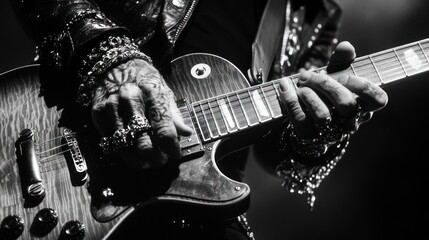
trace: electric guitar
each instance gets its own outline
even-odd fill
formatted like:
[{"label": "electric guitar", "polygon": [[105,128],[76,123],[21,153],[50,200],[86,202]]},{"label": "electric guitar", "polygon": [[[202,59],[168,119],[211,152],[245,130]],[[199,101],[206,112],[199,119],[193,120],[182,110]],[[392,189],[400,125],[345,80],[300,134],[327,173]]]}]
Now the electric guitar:
[{"label": "electric guitar", "polygon": [[[141,172],[123,169],[112,160],[102,156],[98,144],[99,138],[90,127],[77,130],[58,126],[62,111],[47,106],[44,98],[39,96],[42,65],[29,65],[4,73],[0,77],[0,145],[0,219],[2,223],[0,233],[2,237],[15,236],[24,239],[65,239],[69,235],[84,235],[86,239],[106,239],[129,216],[138,212],[163,211],[179,215],[184,213],[201,214],[211,217],[232,217],[245,211],[249,204],[250,189],[247,184],[230,179],[220,171],[218,165],[229,153],[252,144],[256,133],[263,132],[286,117],[281,108],[278,96],[278,79],[250,87],[246,78],[233,64],[218,56],[200,53],[183,56],[172,61],[172,71],[167,80],[179,100],[178,105],[186,124],[193,128],[194,132],[192,136],[180,139],[183,158],[154,171]],[[346,70],[330,74],[335,77],[344,73],[363,77],[383,87],[416,74],[429,70],[429,39],[427,39],[358,58]],[[296,79],[298,75],[292,75],[290,79]],[[325,67],[314,71],[323,72]]]}]

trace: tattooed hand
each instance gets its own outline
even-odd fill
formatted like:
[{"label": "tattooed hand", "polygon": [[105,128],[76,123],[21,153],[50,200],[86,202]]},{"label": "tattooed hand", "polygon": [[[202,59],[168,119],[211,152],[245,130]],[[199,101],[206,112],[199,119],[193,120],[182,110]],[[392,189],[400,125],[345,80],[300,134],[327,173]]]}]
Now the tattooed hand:
[{"label": "tattooed hand", "polygon": [[161,166],[166,163],[167,158],[179,158],[181,153],[177,135],[189,136],[192,130],[184,124],[183,119],[176,105],[173,92],[166,84],[159,72],[149,62],[139,59],[135,59],[122,64],[106,73],[105,78],[97,87],[92,103],[92,117],[94,125],[101,135],[107,137],[112,136],[116,130],[126,128],[132,116],[137,115],[148,118],[153,130],[153,136],[146,133],[137,136],[133,145],[128,148],[121,149],[117,152],[120,158],[128,165],[132,167],[145,168],[143,169]]}]

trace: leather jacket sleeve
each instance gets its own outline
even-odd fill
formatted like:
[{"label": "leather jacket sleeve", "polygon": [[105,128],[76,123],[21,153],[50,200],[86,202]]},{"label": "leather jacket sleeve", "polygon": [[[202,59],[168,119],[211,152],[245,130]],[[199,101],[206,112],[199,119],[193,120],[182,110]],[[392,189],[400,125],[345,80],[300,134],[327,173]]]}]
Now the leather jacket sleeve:
[{"label": "leather jacket sleeve", "polygon": [[28,37],[38,46],[39,61],[61,68],[69,66],[73,58],[81,52],[97,39],[107,34],[117,33],[118,34],[124,34],[128,32],[127,28],[117,26],[100,12],[97,5],[88,0],[11,0],[11,4],[14,10],[16,15]]}]

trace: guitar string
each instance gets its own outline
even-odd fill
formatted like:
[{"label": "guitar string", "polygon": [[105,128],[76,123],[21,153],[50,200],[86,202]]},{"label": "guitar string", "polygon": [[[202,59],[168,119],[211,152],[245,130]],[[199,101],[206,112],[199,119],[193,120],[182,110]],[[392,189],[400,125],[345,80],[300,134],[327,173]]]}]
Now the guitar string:
[{"label": "guitar string", "polygon": [[[402,74],[408,75],[408,71],[415,69],[409,66],[407,70],[407,65],[402,65],[401,60],[406,60],[406,58],[393,54],[394,50],[390,50],[392,51],[379,55],[375,55],[373,56],[369,55],[362,58],[352,63],[352,65],[359,65],[355,67],[356,74],[360,76],[371,75],[376,75],[379,77],[386,78],[391,75]],[[264,85],[258,85],[245,90],[236,91],[236,94],[238,94],[237,100],[233,101],[229,101],[232,111],[234,111],[234,104],[238,104],[240,102],[244,105],[252,104],[253,105],[249,91],[253,88],[257,90],[264,87]],[[218,96],[211,100],[203,100],[192,104],[195,105],[200,104],[201,110],[200,112],[204,115],[209,116],[213,114],[205,114],[206,111],[214,110],[214,113],[218,114],[218,113],[222,114],[220,106],[209,107],[208,109],[204,109],[201,105],[207,104],[207,106],[210,106],[210,101],[215,101],[221,99],[223,99]],[[421,63],[420,68],[424,68],[429,66],[428,60],[426,54],[422,51],[418,51],[417,55],[419,58],[422,57],[427,60],[419,63]],[[371,61],[371,57],[374,58],[379,56],[386,55],[387,53],[391,53],[389,57],[377,60],[380,65],[377,68],[376,64]],[[386,72],[381,63],[387,65],[390,63],[398,63],[399,67],[389,68]],[[261,90],[265,95],[267,99],[275,95],[276,95],[275,90],[270,89],[267,93]],[[43,144],[54,141],[57,139],[64,137],[60,136],[36,144],[40,146]],[[45,153],[52,150],[68,145],[64,144],[50,149],[47,149],[39,153]],[[244,94],[249,95],[244,98],[239,98],[240,94]],[[357,64],[365,61],[369,62],[360,65]],[[75,135],[78,133],[68,133],[71,135]],[[228,95],[230,94],[225,94],[225,99]],[[320,71],[321,68],[314,71]],[[273,91],[274,95],[270,95]],[[265,99],[264,103],[265,102],[269,105]],[[210,118],[214,121],[215,118]],[[244,109],[239,111],[245,111]],[[222,115],[221,116],[218,118],[222,118]]]},{"label": "guitar string", "polygon": [[[57,145],[49,149],[44,149],[43,151],[39,151],[39,154],[42,154],[47,152],[57,150],[55,149],[60,149],[65,146],[66,146],[70,145],[68,143],[64,143],[64,144]],[[55,137],[58,138],[63,138],[61,137]]]},{"label": "guitar string", "polygon": [[46,160],[52,158],[53,158],[57,156],[61,155],[65,153],[73,151],[70,149],[67,150],[63,150],[65,151],[58,152],[54,154],[45,156],[39,156],[41,163],[45,163],[44,164],[49,162],[51,162]]},{"label": "guitar string", "polygon": [[[385,58],[381,61],[377,60],[378,65],[379,64],[387,65],[391,63],[397,63],[398,67],[392,68],[384,67],[380,65],[377,67],[375,63],[371,62],[371,57],[362,58],[352,64],[357,65],[356,63],[364,63],[356,67],[356,75],[361,76],[370,75],[374,75],[381,80],[385,81],[390,76],[400,74],[406,76],[417,74],[422,71],[426,71],[429,64],[425,54],[423,52],[418,55],[420,60],[422,56],[427,61],[420,61],[420,68],[417,70],[408,65],[404,65],[399,61],[400,57],[394,56]],[[225,97],[217,97],[211,100],[205,100],[192,104],[200,106],[198,110],[194,108],[195,111],[203,115],[208,120],[201,121],[197,118],[202,116],[197,116],[196,119],[204,129],[201,129],[204,136],[211,136],[215,133],[216,137],[221,135],[223,129],[225,133],[229,131],[224,123],[223,115],[218,104],[216,104],[211,108],[210,103],[226,97],[231,95],[225,93]],[[245,99],[240,99],[244,105],[253,104],[253,103],[248,95]],[[252,88],[246,90],[240,90],[236,92],[239,95],[243,93],[249,95],[249,91],[252,91]],[[268,98],[272,97],[268,93],[276,91],[271,89],[266,92],[262,91]],[[262,85],[254,86],[253,89],[256,90],[270,85]],[[233,102],[235,101],[232,101],[231,108],[234,113],[235,108]],[[213,125],[218,125],[215,130],[211,129]],[[239,112],[246,112],[241,106]],[[272,107],[266,100],[263,102]],[[220,111],[221,115],[216,115]],[[315,71],[320,71],[320,69],[316,69]],[[416,71],[410,74],[414,70]],[[274,119],[274,116],[270,117]],[[249,98],[250,100],[246,102]],[[211,114],[212,112],[216,114]]]},{"label": "guitar string", "polygon": [[[34,145],[40,145],[44,144],[48,142],[55,141],[57,139],[63,138],[63,136],[59,136],[57,137],[56,137],[49,139],[48,140],[37,143]],[[77,134],[76,132],[70,132],[72,133],[68,133],[68,135],[73,135],[73,136]]]},{"label": "guitar string", "polygon": [[[410,75],[418,74],[422,70],[429,65],[429,60],[425,50],[424,43],[418,43],[422,51],[417,51],[417,56],[420,60],[419,65],[420,69],[413,68],[410,63],[407,65],[402,62],[407,62],[407,58],[397,54],[395,48],[380,55],[375,54],[356,59],[352,64],[354,72],[357,76],[375,75],[381,79],[379,80],[384,80],[392,75],[403,74],[409,77],[409,72],[414,70],[415,72]],[[234,104],[240,103],[246,106],[250,104],[254,105],[250,95],[251,88],[248,89],[237,91],[237,100],[233,101],[229,101],[230,109],[234,112]],[[206,114],[207,111],[217,113],[215,114],[222,113],[219,105],[211,107],[210,104],[210,100],[199,101],[199,102],[202,115],[208,115],[211,121],[216,122],[216,115],[212,116],[214,114]],[[267,100],[271,97],[277,94],[275,89],[269,89],[268,92],[264,92],[263,88],[269,85],[258,85],[260,86],[255,86],[253,90],[261,91],[265,96],[265,103],[270,106]],[[72,151],[71,148],[48,156],[39,156],[46,162],[47,159]],[[63,136],[60,136],[41,142],[37,144],[39,147],[44,144],[63,138]],[[38,153],[41,154],[61,148],[69,144],[62,144]],[[387,65],[391,63],[396,63],[397,67],[392,68],[390,67],[383,67],[383,65]],[[381,59],[377,59],[375,63],[374,60],[380,56],[386,55],[388,52],[391,56]],[[239,99],[240,94],[244,94],[249,95],[245,98]],[[241,110],[243,114],[246,110],[240,105]],[[193,118],[198,121],[198,116],[193,117],[191,116],[191,120]],[[207,110],[202,106],[207,103]],[[216,97],[214,101],[221,99],[220,97]],[[74,136],[78,133],[68,133]],[[225,94],[225,98],[232,95]],[[210,131],[210,123],[207,122],[209,129]],[[322,68],[314,70],[319,72]],[[422,62],[421,57],[426,60]],[[223,115],[219,117],[222,121]],[[247,123],[249,119],[245,119]],[[362,65],[358,64],[364,62]],[[272,96],[271,93],[275,93]],[[255,109],[253,110],[257,113]]]},{"label": "guitar string", "polygon": [[[220,130],[225,130],[226,128],[223,118],[224,117],[219,105],[216,101],[223,98],[217,96],[215,99],[209,100],[200,101],[192,104],[200,106],[200,110],[195,110],[196,112],[204,115],[208,118],[207,124],[202,124],[210,130],[210,125],[214,125],[215,122],[224,124],[220,124]],[[229,101],[231,111],[250,114],[249,109],[246,111],[247,107],[251,109],[251,112],[258,114],[251,106],[254,105],[251,99],[249,91],[252,91],[248,89],[246,90],[241,90],[237,91],[238,97],[234,97],[238,100]],[[271,98],[277,95],[275,89],[270,89],[267,91],[262,90],[266,98],[263,102],[267,105],[269,105],[267,99]],[[361,72],[359,75],[362,76],[367,74],[374,75],[376,72],[372,65],[373,64],[365,64],[358,67],[362,68],[365,66],[371,66],[370,71]],[[55,146],[49,149],[44,149],[38,153],[41,154],[56,150],[68,145],[67,143]],[[40,147],[44,144],[49,143],[58,139],[63,138],[63,136],[59,136],[36,144]],[[237,120],[237,125],[244,120],[246,122],[248,121],[244,118],[240,117]],[[260,87],[265,87],[263,86],[254,86],[255,90],[261,91]],[[72,132],[67,134],[71,136],[76,136],[77,132]],[[276,109],[274,110],[278,110],[278,105],[273,106],[271,105],[269,106]],[[404,72],[402,68],[403,67],[399,67],[395,70],[402,69],[400,73]],[[238,106],[240,102],[243,104],[244,109],[240,106]],[[209,105],[213,102],[216,102],[214,106]],[[225,98],[232,95],[227,94]],[[239,98],[244,94],[246,96]],[[264,85],[268,86],[272,87],[272,85]],[[203,130],[203,133],[207,133],[207,132]],[[385,78],[387,76],[383,74]],[[215,114],[211,114],[212,111]],[[271,118],[275,118],[272,115]],[[429,64],[425,65],[429,66]],[[358,70],[359,68],[355,69]],[[203,107],[206,106],[207,108]]]}]

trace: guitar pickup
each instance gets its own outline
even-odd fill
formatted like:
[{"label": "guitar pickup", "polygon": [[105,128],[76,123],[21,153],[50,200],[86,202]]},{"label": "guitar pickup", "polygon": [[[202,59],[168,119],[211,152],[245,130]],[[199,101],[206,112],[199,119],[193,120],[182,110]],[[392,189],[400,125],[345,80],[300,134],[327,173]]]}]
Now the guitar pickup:
[{"label": "guitar pickup", "polygon": [[36,156],[34,144],[34,134],[33,130],[29,129],[25,129],[20,132],[19,137],[15,143],[15,147],[18,167],[21,184],[22,196],[24,199],[24,208],[35,207],[41,203],[45,197],[46,193],[45,190],[45,186],[42,178],[41,177],[38,160]]}]

